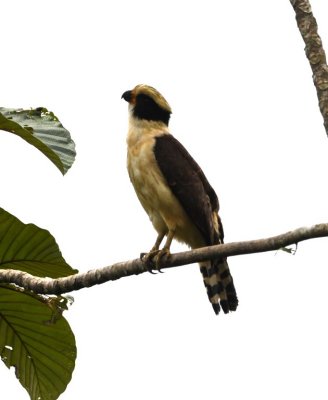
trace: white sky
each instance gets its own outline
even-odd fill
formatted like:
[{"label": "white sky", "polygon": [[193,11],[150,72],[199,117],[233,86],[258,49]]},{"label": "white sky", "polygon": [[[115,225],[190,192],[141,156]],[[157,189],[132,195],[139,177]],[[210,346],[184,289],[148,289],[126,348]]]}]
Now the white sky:
[{"label": "white sky", "polygon": [[[162,92],[172,106],[171,131],[189,150],[202,167],[219,195],[226,242],[266,237],[305,225],[328,221],[328,193],[327,184],[328,144],[301,38],[289,0],[211,1],[71,1],[5,0],[1,5],[1,23],[2,51],[0,105],[6,107],[46,107],[56,114],[75,140],[78,154],[75,164],[64,178],[43,155],[20,139],[4,132],[0,132],[1,206],[25,222],[31,222],[52,231],[68,263],[82,271],[134,258],[152,246],[156,236],[132,189],[125,167],[127,119],[127,104],[120,98],[122,93],[140,83],[150,84]],[[73,293],[76,302],[65,315],[75,332],[78,349],[78,358],[72,381],[60,399],[207,399],[327,399],[328,338],[327,317],[327,239],[302,242],[295,257],[281,252],[234,257],[229,260],[241,304],[236,313],[215,317],[206,295],[197,265],[173,269],[161,275],[145,274]],[[28,396],[4,365],[0,367],[1,397],[25,400]],[[328,4],[326,0],[311,0],[319,25],[319,31],[328,52]],[[174,244],[173,252],[186,248]]]}]

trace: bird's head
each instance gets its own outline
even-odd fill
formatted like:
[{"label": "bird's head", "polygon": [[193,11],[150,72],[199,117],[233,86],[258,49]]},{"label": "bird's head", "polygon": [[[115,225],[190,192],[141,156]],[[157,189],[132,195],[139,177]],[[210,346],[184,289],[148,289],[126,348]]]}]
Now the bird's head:
[{"label": "bird's head", "polygon": [[142,120],[153,121],[158,122],[162,122],[166,125],[168,125],[171,113],[171,109],[168,103],[165,99],[157,90],[150,86],[141,84],[132,89],[127,91],[123,93],[122,98],[128,102],[131,115],[135,118]]}]

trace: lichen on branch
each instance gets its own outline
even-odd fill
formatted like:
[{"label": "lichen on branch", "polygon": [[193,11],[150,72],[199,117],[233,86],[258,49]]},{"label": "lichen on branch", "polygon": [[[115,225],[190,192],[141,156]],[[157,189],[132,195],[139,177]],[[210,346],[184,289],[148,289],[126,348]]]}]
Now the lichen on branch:
[{"label": "lichen on branch", "polygon": [[318,26],[315,18],[313,14],[309,0],[290,0],[296,14],[296,18],[297,24],[305,44],[305,52],[313,72],[313,79],[317,92],[319,103],[319,107],[324,120],[324,125],[328,136],[328,69],[326,57],[321,38],[318,33]]}]

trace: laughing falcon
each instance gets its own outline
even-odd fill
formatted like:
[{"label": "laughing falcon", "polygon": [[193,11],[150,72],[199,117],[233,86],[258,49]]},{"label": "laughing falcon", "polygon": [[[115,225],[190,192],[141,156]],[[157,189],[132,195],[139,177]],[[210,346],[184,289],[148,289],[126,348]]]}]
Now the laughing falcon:
[{"label": "laughing falcon", "polygon": [[[127,139],[127,165],[129,176],[138,198],[149,217],[158,235],[155,244],[146,257],[155,261],[158,266],[162,257],[169,254],[170,246],[173,238],[186,244],[193,249],[205,246],[209,246],[223,243],[223,227],[218,213],[219,205],[217,196],[200,167],[180,142],[170,134],[168,126],[171,113],[171,108],[165,99],[156,89],[143,84],[123,93],[122,98],[129,103],[129,125]],[[214,260],[200,263],[200,268],[209,299],[217,315],[222,307],[224,314],[237,309],[238,301],[232,277],[225,257]],[[159,251],[160,244],[166,235],[166,241],[164,247]]]}]

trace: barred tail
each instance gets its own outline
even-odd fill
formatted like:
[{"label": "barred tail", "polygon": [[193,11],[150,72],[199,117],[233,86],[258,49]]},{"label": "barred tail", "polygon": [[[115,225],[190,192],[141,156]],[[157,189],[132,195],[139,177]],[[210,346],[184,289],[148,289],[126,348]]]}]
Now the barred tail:
[{"label": "barred tail", "polygon": [[204,283],[207,290],[208,297],[216,314],[220,312],[221,306],[225,314],[236,310],[238,305],[238,300],[232,277],[230,273],[229,267],[226,259],[221,259],[200,263],[200,270],[203,276]]}]

